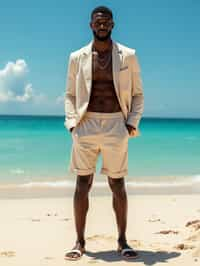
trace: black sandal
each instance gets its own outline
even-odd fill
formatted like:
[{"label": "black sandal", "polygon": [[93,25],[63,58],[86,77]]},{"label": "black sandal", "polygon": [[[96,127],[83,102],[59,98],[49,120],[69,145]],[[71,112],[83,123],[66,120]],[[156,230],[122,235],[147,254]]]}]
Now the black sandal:
[{"label": "black sandal", "polygon": [[[79,260],[85,252],[85,248],[81,248],[81,250],[77,249],[73,249],[66,252],[65,255],[64,259],[69,260],[74,260],[72,261]],[[75,257],[71,257],[70,255],[74,254],[72,253],[79,255]]]},{"label": "black sandal", "polygon": [[[134,259],[138,258],[139,254],[131,248],[123,248],[119,247],[117,251],[118,251],[118,254],[119,252],[121,256],[125,259]],[[125,254],[130,254],[128,253],[132,253],[132,255],[127,255]]]}]

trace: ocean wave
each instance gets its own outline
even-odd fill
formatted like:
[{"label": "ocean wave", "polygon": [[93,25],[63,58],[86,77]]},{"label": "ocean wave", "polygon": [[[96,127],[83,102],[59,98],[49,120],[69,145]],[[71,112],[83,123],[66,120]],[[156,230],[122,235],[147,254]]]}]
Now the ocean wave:
[{"label": "ocean wave", "polygon": [[[191,184],[200,182],[200,175],[195,175],[188,177],[180,178],[180,180],[176,179],[174,181],[168,180],[170,181],[156,181],[158,180],[152,181],[126,181],[126,186],[129,187],[173,187],[186,186],[191,185]],[[69,181],[64,181],[44,182],[30,182],[18,185],[20,186],[18,187],[30,187],[44,187],[65,188],[71,188],[75,187],[75,181],[71,181],[67,180]],[[108,186],[108,183],[103,181],[94,181],[93,186],[99,188],[103,188]]]},{"label": "ocean wave", "polygon": [[[131,181],[129,177],[129,179],[125,181],[126,186],[130,188],[139,187],[172,187],[178,187],[183,186],[194,185],[198,183],[200,183],[200,175],[194,175],[192,176],[176,177],[172,177],[146,178],[138,178],[138,180],[137,181],[134,177],[134,181]],[[21,183],[15,184],[10,183],[6,184],[4,183],[0,184],[0,188],[4,187],[31,188],[64,188],[74,188],[76,182],[73,180],[61,180],[59,181],[32,181]],[[100,181],[94,180],[93,185],[93,187],[99,188],[103,188],[108,187],[108,182],[104,181]]]},{"label": "ocean wave", "polygon": [[[0,184],[0,199],[7,198],[27,198],[60,197],[73,196],[76,184],[74,180],[48,181],[28,182],[19,184]],[[155,195],[168,194],[181,194],[200,193],[200,176],[196,175],[189,179],[176,182],[177,181],[170,182],[170,180],[166,181],[157,182],[147,181],[132,181],[126,180],[126,184],[127,192],[131,194],[138,195],[145,195],[151,194]],[[96,196],[110,195],[110,191],[109,187],[108,182],[104,181],[94,181],[91,193]]]}]

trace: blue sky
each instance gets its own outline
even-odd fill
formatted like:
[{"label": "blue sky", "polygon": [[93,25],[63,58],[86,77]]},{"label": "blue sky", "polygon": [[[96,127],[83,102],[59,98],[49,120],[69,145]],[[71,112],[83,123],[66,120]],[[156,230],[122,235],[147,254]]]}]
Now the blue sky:
[{"label": "blue sky", "polygon": [[0,10],[0,30],[1,34],[0,47],[0,114],[49,114],[64,115],[63,97],[65,89],[67,64],[69,53],[80,48],[91,40],[93,36],[89,26],[90,14],[93,8],[99,5],[106,5],[112,9],[114,17],[115,25],[112,35],[114,40],[135,49],[141,66],[145,100],[144,117],[200,117],[200,77],[199,73],[200,67],[200,34],[199,30],[200,20],[200,0],[181,0],[155,1],[145,0],[135,1],[131,0],[115,1],[76,0],[70,1],[45,1],[29,1],[19,0],[13,3],[4,1]]}]

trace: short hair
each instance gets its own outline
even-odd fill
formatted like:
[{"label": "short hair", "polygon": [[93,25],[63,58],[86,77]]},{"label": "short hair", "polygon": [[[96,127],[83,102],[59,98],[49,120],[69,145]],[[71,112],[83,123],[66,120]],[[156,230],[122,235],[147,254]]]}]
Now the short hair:
[{"label": "short hair", "polygon": [[94,9],[93,10],[91,13],[91,21],[93,18],[94,14],[98,13],[100,13],[98,12],[103,13],[110,16],[112,19],[113,17],[113,15],[111,9],[107,8],[109,7],[103,6],[99,6]]}]

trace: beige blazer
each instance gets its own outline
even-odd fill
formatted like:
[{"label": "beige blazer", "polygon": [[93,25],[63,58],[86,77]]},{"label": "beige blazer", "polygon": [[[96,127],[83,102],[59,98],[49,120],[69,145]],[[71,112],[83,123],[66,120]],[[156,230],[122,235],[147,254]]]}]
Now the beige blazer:
[{"label": "beige blazer", "polygon": [[[126,123],[136,127],[139,133],[138,127],[144,108],[144,97],[142,85],[142,81],[140,75],[140,67],[134,49],[129,48],[117,42],[113,41],[112,58],[113,81],[117,97],[123,113]],[[74,127],[78,124],[86,111],[88,106],[91,92],[92,82],[92,47],[93,39],[90,43],[78,50],[71,53],[69,57],[66,85],[66,89],[64,102],[65,106],[65,120],[64,124],[67,129]]]}]

